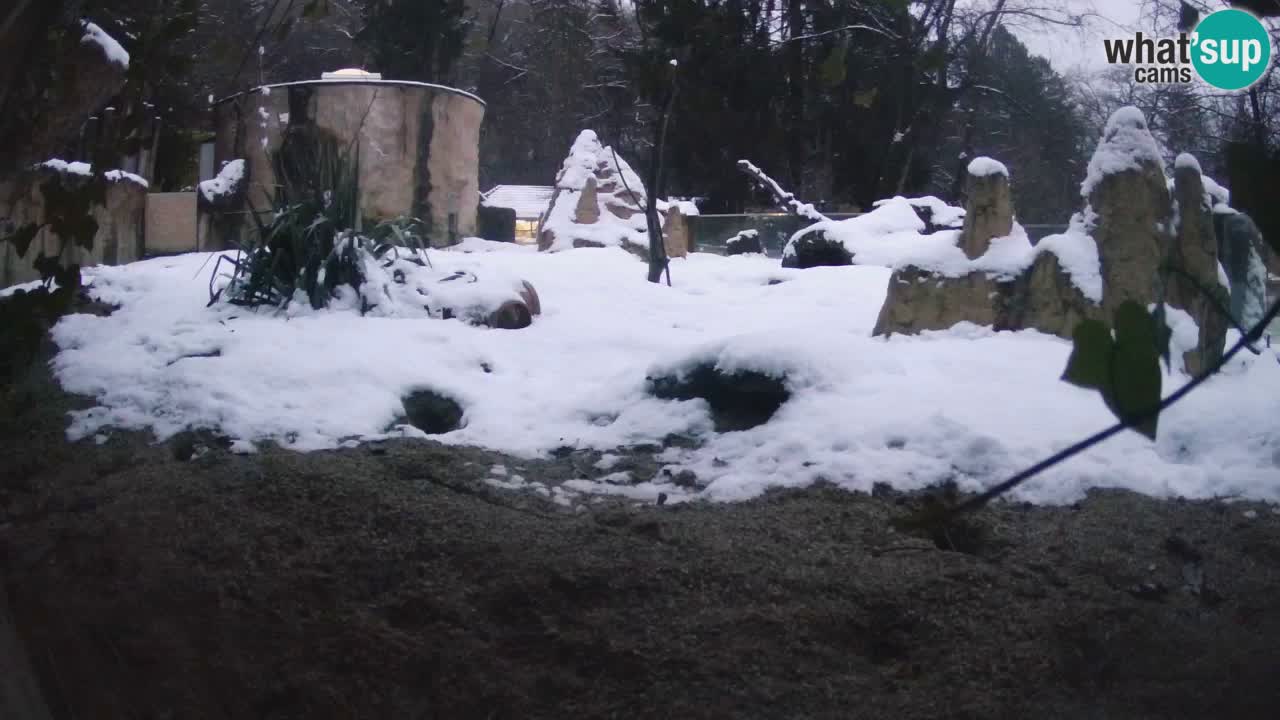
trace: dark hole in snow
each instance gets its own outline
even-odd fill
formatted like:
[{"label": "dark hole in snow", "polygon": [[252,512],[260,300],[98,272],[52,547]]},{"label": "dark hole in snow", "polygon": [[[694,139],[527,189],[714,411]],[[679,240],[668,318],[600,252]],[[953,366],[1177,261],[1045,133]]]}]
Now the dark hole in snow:
[{"label": "dark hole in snow", "polygon": [[792,253],[783,258],[781,267],[804,269],[823,266],[847,266],[852,264],[852,256],[842,243],[828,238],[823,232],[819,231],[804,236],[795,241],[791,248]]},{"label": "dark hole in snow", "polygon": [[417,390],[402,398],[402,402],[407,423],[428,434],[441,434],[462,428],[463,408],[453,399],[429,390]]},{"label": "dark hole in snow", "polygon": [[791,397],[782,379],[754,371],[741,371],[725,374],[709,365],[700,365],[682,377],[668,376],[649,378],[650,390],[654,396],[664,399],[680,400],[705,399],[710,406],[713,422],[717,433],[749,429],[768,422],[781,405]]}]

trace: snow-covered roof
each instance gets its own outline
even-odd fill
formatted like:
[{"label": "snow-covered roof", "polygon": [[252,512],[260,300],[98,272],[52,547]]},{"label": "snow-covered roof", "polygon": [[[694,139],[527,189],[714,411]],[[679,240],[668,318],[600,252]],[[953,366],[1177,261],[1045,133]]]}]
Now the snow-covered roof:
[{"label": "snow-covered roof", "polygon": [[483,195],[482,205],[489,207],[498,207],[515,209],[517,218],[526,219],[536,219],[548,209],[555,188],[550,186],[516,185],[497,185]]},{"label": "snow-covered roof", "polygon": [[369,72],[359,68],[344,68],[336,71],[322,73],[321,80],[328,80],[357,79],[376,80],[382,80],[382,74]]}]

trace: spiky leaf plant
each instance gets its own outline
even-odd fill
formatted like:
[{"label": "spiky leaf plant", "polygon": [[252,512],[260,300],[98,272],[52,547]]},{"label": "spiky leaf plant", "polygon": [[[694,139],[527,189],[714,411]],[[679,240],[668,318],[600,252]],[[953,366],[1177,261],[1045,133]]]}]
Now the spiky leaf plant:
[{"label": "spiky leaf plant", "polygon": [[[427,264],[424,223],[415,218],[404,217],[380,223],[365,232],[359,206],[358,151],[354,143],[342,148],[335,140],[299,128],[291,129],[272,159],[278,185],[270,220],[264,223],[253,213],[259,231],[235,260],[227,260],[234,266],[225,293],[229,303],[251,306],[267,305],[280,306],[305,299],[315,310],[326,306],[338,287],[346,284],[359,291],[365,280],[362,269],[365,253],[378,260],[408,252],[418,264]],[[211,292],[211,303],[217,300],[222,291]]]}]

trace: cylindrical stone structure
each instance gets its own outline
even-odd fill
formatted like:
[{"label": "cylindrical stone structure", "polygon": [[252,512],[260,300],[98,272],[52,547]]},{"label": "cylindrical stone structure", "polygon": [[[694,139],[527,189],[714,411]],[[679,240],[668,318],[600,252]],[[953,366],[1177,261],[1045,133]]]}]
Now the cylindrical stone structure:
[{"label": "cylindrical stone structure", "polygon": [[245,160],[244,184],[231,203],[201,211],[219,214],[218,221],[206,225],[215,236],[202,246],[229,248],[257,230],[249,211],[266,218],[275,205],[277,183],[273,160],[285,137],[296,130],[330,141],[357,163],[358,199],[361,215],[368,223],[408,216],[423,220],[432,246],[446,246],[475,233],[478,198],[478,144],[485,103],[475,95],[450,87],[416,82],[385,80],[344,70],[341,78],[294,82],[263,86],[214,103],[216,168],[236,158]]}]

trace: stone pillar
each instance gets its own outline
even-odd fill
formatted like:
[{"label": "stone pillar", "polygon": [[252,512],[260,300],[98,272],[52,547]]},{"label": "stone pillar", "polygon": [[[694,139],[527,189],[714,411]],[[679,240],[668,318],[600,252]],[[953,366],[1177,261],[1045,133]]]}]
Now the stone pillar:
[{"label": "stone pillar", "polygon": [[578,198],[574,215],[574,222],[580,224],[594,224],[600,219],[597,191],[597,183],[594,176],[589,176]]},{"label": "stone pillar", "polygon": [[664,229],[664,244],[667,257],[686,257],[689,251],[689,228],[684,216],[677,204],[673,202],[669,207],[666,217]]},{"label": "stone pillar", "polygon": [[1012,232],[1013,210],[1008,172],[1002,164],[989,158],[979,157],[968,165],[966,213],[959,246],[971,260],[985,255],[992,239],[1007,236]]},{"label": "stone pillar", "polygon": [[[1187,372],[1198,374],[1221,358],[1224,348],[1226,332],[1230,324],[1223,311],[1229,307],[1230,299],[1226,291],[1218,282],[1218,264],[1217,243],[1211,216],[1211,208],[1204,202],[1204,186],[1199,166],[1190,155],[1181,155],[1176,162],[1174,199],[1179,210],[1179,220],[1169,261],[1177,270],[1169,273],[1166,297],[1170,305],[1181,308],[1190,314],[1199,327],[1199,346],[1185,354],[1184,362]],[[1207,297],[1205,292],[1212,293],[1214,297]]]}]

